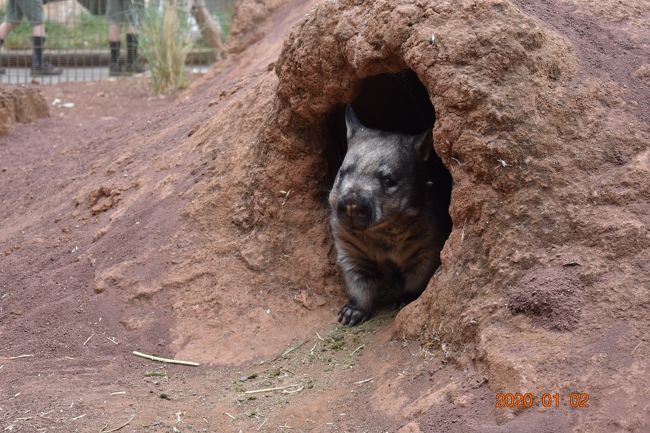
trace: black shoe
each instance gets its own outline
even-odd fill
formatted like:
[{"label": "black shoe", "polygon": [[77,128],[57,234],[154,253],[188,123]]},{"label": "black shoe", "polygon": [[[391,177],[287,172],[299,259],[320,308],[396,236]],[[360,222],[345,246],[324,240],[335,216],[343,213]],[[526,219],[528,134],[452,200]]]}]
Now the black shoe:
[{"label": "black shoe", "polygon": [[0,68],[0,75],[2,75],[6,73],[6,70],[4,68]]},{"label": "black shoe", "polygon": [[32,67],[31,72],[31,76],[57,76],[62,74],[62,69],[54,67],[54,66],[46,62],[45,62],[39,67]]},{"label": "black shoe", "polygon": [[146,70],[143,64],[136,60],[136,61],[130,64],[127,64],[126,70],[127,74],[131,74],[129,75],[142,73]]},{"label": "black shoe", "polygon": [[127,75],[126,73],[119,64],[110,64],[109,69],[109,76],[112,77],[124,76]]}]

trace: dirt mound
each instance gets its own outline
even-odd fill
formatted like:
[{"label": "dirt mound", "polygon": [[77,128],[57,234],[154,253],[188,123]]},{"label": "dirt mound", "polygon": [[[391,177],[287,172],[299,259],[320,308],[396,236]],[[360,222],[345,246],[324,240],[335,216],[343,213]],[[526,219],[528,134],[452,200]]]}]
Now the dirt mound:
[{"label": "dirt mound", "polygon": [[37,88],[14,87],[0,89],[0,134],[5,134],[14,126],[16,122],[23,123],[28,123],[33,121],[38,118],[46,117],[49,115],[48,106],[45,100]]},{"label": "dirt mound", "polygon": [[[608,75],[594,69],[595,53],[582,60],[584,41],[577,47],[506,1],[471,1],[460,5],[419,3],[339,1],[319,3],[289,35],[276,65],[278,81],[273,100],[265,103],[263,124],[246,159],[240,197],[231,209],[236,227],[254,237],[255,260],[268,275],[298,285],[310,285],[325,295],[337,292],[340,282],[332,271],[331,245],[327,234],[325,195],[337,153],[344,151],[335,124],[341,124],[341,108],[347,103],[357,104],[368,118],[409,109],[408,104],[391,107],[362,99],[368,77],[414,72],[425,87],[436,113],[434,149],[453,178],[450,213],[454,226],[442,254],[442,265],[422,297],[398,314],[398,333],[433,344],[461,365],[485,370],[492,390],[540,394],[550,390],[595,394],[593,418],[580,421],[600,428],[608,417],[633,417],[635,423],[647,422],[633,414],[621,415],[607,407],[604,396],[618,391],[641,396],[647,366],[629,362],[629,351],[637,346],[636,359],[646,359],[639,329],[647,330],[647,291],[648,235],[648,124],[642,120],[648,92],[628,93],[626,82],[644,89],[639,65],[631,64],[626,76],[618,67]],[[583,370],[584,361],[606,351],[607,362]],[[605,329],[620,327],[615,350]],[[609,367],[626,371],[611,378],[603,374]],[[568,266],[576,266],[557,277],[544,277]],[[261,106],[247,112],[259,116]],[[418,92],[407,84],[405,92]]]},{"label": "dirt mound", "polygon": [[228,53],[240,53],[249,46],[263,38],[265,32],[260,28],[260,24],[271,17],[273,11],[277,9],[280,5],[288,3],[288,0],[241,0],[237,5],[232,21],[232,25],[227,46]]}]

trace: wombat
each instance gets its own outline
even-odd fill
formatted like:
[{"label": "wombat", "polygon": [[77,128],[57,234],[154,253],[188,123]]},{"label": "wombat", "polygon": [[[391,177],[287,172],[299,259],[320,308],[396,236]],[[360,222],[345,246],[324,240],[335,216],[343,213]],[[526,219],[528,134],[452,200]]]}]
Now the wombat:
[{"label": "wombat", "polygon": [[431,130],[415,136],[372,129],[361,124],[352,108],[348,104],[345,115],[348,149],[334,182],[329,198],[331,210],[330,223],[336,249],[338,266],[344,278],[348,300],[338,313],[339,322],[351,326],[361,323],[371,317],[377,309],[388,307],[398,308],[412,301],[421,294],[440,262],[440,235],[436,229],[436,212],[431,195],[433,186],[430,162],[433,150]]}]

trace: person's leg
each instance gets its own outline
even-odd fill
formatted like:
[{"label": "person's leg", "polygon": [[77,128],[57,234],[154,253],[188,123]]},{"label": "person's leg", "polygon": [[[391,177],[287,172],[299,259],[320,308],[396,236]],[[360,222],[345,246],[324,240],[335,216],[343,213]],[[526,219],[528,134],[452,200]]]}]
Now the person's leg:
[{"label": "person's leg", "polygon": [[[5,21],[0,26],[0,50],[3,45],[5,40],[13,29],[19,24],[22,19],[22,13],[18,7],[15,0],[9,0],[6,5],[6,14]],[[0,74],[4,74],[6,72],[4,68],[0,67]]]},{"label": "person's leg", "polygon": [[[0,49],[1,49],[4,43],[4,41],[11,31],[15,28],[17,24],[8,22],[3,22],[0,26]],[[0,67],[0,75],[5,74],[6,70],[4,68]]]},{"label": "person's leg", "polygon": [[108,37],[109,41],[114,42],[120,42],[121,30],[121,24],[112,22],[108,24]]},{"label": "person's leg", "polygon": [[32,71],[37,71],[42,69],[42,62],[44,43],[44,28],[43,24],[34,24],[32,28],[33,55],[32,64]]},{"label": "person's leg", "polygon": [[43,60],[43,52],[46,39],[43,16],[43,7],[42,0],[22,0],[21,5],[22,11],[32,26],[32,36],[33,52],[31,72],[32,76],[55,75],[60,75],[62,70],[53,66]]},{"label": "person's leg", "polygon": [[0,26],[0,40],[4,41],[8,36],[11,31],[21,22],[23,17],[23,13],[21,9],[17,6],[16,0],[8,0],[6,5],[5,16],[5,21]]},{"label": "person's leg", "polygon": [[139,37],[138,26],[140,25],[144,12],[144,0],[133,0],[128,4],[127,19],[129,25],[127,31],[127,72],[134,73],[142,73],[145,69],[140,60],[138,55]]},{"label": "person's leg", "polygon": [[141,73],[145,70],[139,59],[138,52],[139,38],[137,29],[130,25],[126,36],[127,38],[127,71],[134,73]]},{"label": "person's leg", "polygon": [[32,30],[33,52],[33,56],[31,72],[32,76],[57,75],[62,74],[62,69],[58,68],[43,60],[43,54],[46,37],[43,24],[39,23],[40,24],[34,24]]},{"label": "person's leg", "polygon": [[32,36],[35,37],[46,37],[45,32],[45,28],[43,24],[41,23],[36,23],[38,24],[33,24],[32,31]]},{"label": "person's leg", "polygon": [[15,27],[17,27],[18,23],[7,22],[3,22],[0,26],[0,41],[4,42],[4,41]]},{"label": "person's leg", "polygon": [[[0,49],[4,45],[5,41],[11,32],[20,22],[23,18],[23,14],[16,4],[16,0],[9,0],[6,5],[5,14],[5,21],[0,26]],[[0,75],[5,73],[5,69],[0,66]]]},{"label": "person's leg", "polygon": [[117,23],[109,23],[108,30],[108,35],[110,52],[110,56],[109,75],[119,75],[121,69],[119,63],[121,43],[120,40],[121,29],[121,25]]},{"label": "person's leg", "polygon": [[108,21],[108,36],[110,53],[109,76],[117,76],[122,75],[122,69],[120,64],[121,34],[122,24],[125,20],[123,9],[126,3],[122,0],[107,0],[106,16]]}]

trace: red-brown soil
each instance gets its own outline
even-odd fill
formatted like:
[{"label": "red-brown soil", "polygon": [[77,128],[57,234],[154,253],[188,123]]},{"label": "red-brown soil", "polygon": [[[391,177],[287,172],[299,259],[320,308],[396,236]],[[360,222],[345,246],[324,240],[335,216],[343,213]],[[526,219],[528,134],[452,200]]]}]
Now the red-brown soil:
[{"label": "red-brown soil", "polygon": [[48,107],[46,102],[39,92],[37,88],[21,87],[9,87],[0,89],[0,134],[6,134],[17,123],[28,123],[38,118],[47,117],[48,113]]},{"label": "red-brown soil", "polygon": [[[126,425],[119,432],[565,432],[643,432],[649,430],[649,353],[650,191],[649,107],[650,5],[648,1],[538,1],[534,2],[466,1],[457,3],[340,1],[246,0],[240,10],[229,57],[185,90],[163,99],[151,96],[144,79],[41,87],[46,101],[74,102],[74,107],[50,106],[50,117],[14,128],[0,139],[0,430],[16,432],[98,432]],[[414,69],[429,91],[439,116],[434,131],[436,149],[454,178],[451,214],[455,226],[442,254],[443,266],[421,298],[396,315],[384,314],[354,329],[336,326],[336,312],[343,298],[326,227],[323,121],[334,105],[352,101],[363,76],[406,68]],[[495,392],[558,392],[562,397],[561,408],[495,409]],[[199,367],[159,364],[132,355],[132,350],[202,363]],[[573,409],[568,405],[571,391],[590,392],[589,408]]]}]

